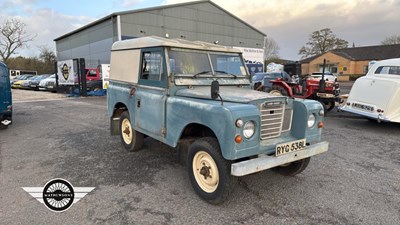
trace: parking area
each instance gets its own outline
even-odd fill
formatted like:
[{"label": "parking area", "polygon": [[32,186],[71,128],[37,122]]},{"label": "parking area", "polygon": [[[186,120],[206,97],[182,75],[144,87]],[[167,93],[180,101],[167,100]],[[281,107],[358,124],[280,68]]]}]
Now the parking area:
[{"label": "parking area", "polygon": [[[1,224],[215,224],[398,224],[400,220],[400,124],[370,122],[366,119],[335,111],[331,112],[326,116],[322,139],[330,143],[329,152],[312,158],[308,168],[302,173],[294,177],[284,177],[269,170],[240,178],[237,187],[227,202],[217,206],[208,204],[200,199],[192,189],[185,167],[178,163],[176,150],[149,138],[145,139],[144,149],[138,152],[128,152],[124,150],[118,136],[110,136],[106,97],[68,98],[60,94],[13,90],[14,104],[14,123],[8,129],[0,131],[0,218]],[[65,178],[77,187],[95,187],[95,189],[64,213],[53,213],[23,190],[22,187],[42,187],[52,178]],[[350,90],[351,85],[343,85],[342,92]]]}]

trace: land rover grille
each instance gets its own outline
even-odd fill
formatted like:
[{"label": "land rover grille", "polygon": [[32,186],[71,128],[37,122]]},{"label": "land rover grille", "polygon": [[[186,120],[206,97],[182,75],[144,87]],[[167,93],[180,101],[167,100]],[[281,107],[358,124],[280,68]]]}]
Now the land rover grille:
[{"label": "land rover grille", "polygon": [[291,126],[292,114],[292,109],[285,109],[285,103],[280,101],[278,102],[266,102],[260,105],[261,122],[260,135],[261,139],[268,139],[278,137],[280,136],[282,132],[290,130]]}]

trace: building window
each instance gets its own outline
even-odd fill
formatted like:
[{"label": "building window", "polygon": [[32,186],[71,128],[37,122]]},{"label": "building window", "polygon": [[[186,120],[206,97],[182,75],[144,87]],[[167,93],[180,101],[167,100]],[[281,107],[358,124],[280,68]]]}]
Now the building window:
[{"label": "building window", "polygon": [[368,71],[368,65],[367,65],[363,67],[363,71],[365,75]]},{"label": "building window", "polygon": [[331,67],[330,70],[331,73],[336,74],[338,73],[338,68],[336,67]]}]

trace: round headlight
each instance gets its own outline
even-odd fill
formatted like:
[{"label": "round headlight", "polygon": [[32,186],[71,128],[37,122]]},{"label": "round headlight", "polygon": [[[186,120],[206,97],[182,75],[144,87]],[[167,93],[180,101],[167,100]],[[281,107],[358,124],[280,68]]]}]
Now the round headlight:
[{"label": "round headlight", "polygon": [[243,133],[244,137],[248,139],[252,137],[254,135],[255,131],[255,125],[253,121],[249,121],[245,123],[243,129]]},{"label": "round headlight", "polygon": [[314,114],[310,114],[308,118],[308,126],[309,128],[313,127],[316,121],[315,115]]}]

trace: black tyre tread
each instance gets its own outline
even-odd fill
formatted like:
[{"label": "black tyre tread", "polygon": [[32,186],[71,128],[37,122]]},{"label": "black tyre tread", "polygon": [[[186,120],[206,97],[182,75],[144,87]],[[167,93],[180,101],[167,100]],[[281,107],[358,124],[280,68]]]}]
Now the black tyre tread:
[{"label": "black tyre tread", "polygon": [[3,130],[8,128],[8,125],[5,125],[0,123],[0,130]]},{"label": "black tyre tread", "polygon": [[273,168],[274,171],[282,175],[287,176],[294,176],[302,172],[306,169],[309,164],[311,158],[306,158],[298,161],[292,162],[290,165],[286,166],[282,166]]},{"label": "black tyre tread", "polygon": [[328,104],[326,104],[327,106],[327,111],[332,111],[330,110],[334,109],[335,105],[335,102],[334,101],[325,102]]},{"label": "black tyre tread", "polygon": [[120,119],[119,127],[120,131],[120,135],[121,141],[125,149],[130,152],[134,152],[138,151],[142,148],[144,140],[144,138],[143,134],[137,131],[132,128],[132,130],[134,137],[132,141],[129,145],[124,142],[121,129],[122,122],[124,118],[126,118],[130,121],[129,111],[125,111],[121,114]]},{"label": "black tyre tread", "polygon": [[[210,137],[203,137],[193,142],[189,149],[187,166],[190,180],[195,191],[200,197],[209,203],[215,205],[220,204],[226,200],[231,193],[232,193],[237,182],[237,178],[230,175],[231,165],[231,161],[225,160],[222,155],[218,141],[214,138]],[[198,186],[193,174],[192,167],[192,160],[195,154],[195,148],[207,151],[213,158],[217,165],[220,178],[219,185],[217,189],[214,193],[206,193]],[[226,182],[220,182],[224,180]]]}]

